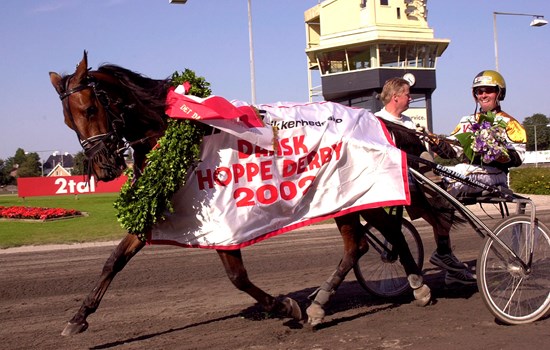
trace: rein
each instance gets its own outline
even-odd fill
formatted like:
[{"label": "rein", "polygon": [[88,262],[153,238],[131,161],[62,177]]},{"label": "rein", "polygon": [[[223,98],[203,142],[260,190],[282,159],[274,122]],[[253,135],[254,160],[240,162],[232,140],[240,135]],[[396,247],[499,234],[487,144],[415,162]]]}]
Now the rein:
[{"label": "rein", "polygon": [[[453,148],[452,147],[453,145],[462,147],[460,143],[457,141],[446,138],[424,131],[420,131],[412,129],[385,119],[384,118],[383,122],[388,128],[391,133],[391,129],[418,137],[422,141],[427,142],[439,152],[437,153],[445,153],[449,157],[449,150],[445,148]],[[448,145],[445,147],[443,145],[443,144]]]}]

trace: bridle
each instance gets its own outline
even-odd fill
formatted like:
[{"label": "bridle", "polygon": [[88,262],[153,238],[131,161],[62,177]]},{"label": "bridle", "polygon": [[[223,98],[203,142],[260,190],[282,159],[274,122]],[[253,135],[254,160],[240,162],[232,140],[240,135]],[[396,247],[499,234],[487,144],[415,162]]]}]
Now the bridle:
[{"label": "bridle", "polygon": [[[119,157],[131,146],[123,140],[123,132],[125,125],[125,121],[123,112],[117,113],[111,107],[111,102],[106,92],[97,88],[97,84],[92,77],[87,76],[88,83],[79,85],[71,89],[67,89],[73,76],[71,76],[66,80],[65,87],[65,92],[59,94],[60,101],[65,104],[68,116],[72,124],[72,128],[76,133],[85,155],[88,160],[92,160],[96,155],[102,151],[107,151],[114,148],[115,154]],[[107,114],[110,130],[106,133],[95,135],[88,138],[83,138],[76,125],[69,101],[69,97],[73,94],[86,89],[92,89],[94,96],[104,109]]]}]

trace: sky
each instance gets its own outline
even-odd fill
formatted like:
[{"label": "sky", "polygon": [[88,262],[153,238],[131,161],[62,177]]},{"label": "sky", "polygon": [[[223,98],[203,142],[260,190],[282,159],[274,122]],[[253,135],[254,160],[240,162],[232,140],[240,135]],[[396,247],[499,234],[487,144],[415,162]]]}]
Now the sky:
[{"label": "sky", "polygon": [[[44,159],[54,151],[76,153],[81,149],[74,132],[64,125],[61,103],[49,80],[48,71],[71,74],[87,49],[89,67],[96,68],[103,63],[117,64],[156,79],[168,78],[174,72],[189,68],[210,81],[214,95],[251,102],[248,17],[248,0],[190,0],[184,5],[169,4],[167,0],[3,0],[0,4],[0,160],[12,157],[18,148],[37,153]],[[472,113],[475,107],[471,93],[472,78],[480,71],[495,68],[493,25],[493,11],[544,15],[550,19],[550,1],[546,0],[429,0],[428,5],[428,24],[434,29],[436,38],[450,39],[450,44],[437,63],[437,88],[432,96],[434,132],[448,134],[461,116]],[[308,95],[304,11],[317,4],[319,0],[252,0],[252,24],[257,104],[281,101],[306,102]],[[550,117],[550,25],[543,27],[529,27],[532,17],[498,15],[497,23],[499,67],[507,83],[507,94],[502,108],[520,121],[538,112]]]}]

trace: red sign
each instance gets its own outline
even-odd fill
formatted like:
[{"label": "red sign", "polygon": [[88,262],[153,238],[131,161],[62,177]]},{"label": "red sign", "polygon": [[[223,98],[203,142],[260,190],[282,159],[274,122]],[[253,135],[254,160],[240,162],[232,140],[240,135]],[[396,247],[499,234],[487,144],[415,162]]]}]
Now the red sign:
[{"label": "red sign", "polygon": [[97,182],[93,176],[88,184],[86,177],[82,176],[43,177],[26,177],[17,179],[18,191],[18,197],[44,196],[59,195],[98,193],[104,193],[119,192],[122,186],[126,182],[127,177],[123,175],[112,181],[108,182]]}]

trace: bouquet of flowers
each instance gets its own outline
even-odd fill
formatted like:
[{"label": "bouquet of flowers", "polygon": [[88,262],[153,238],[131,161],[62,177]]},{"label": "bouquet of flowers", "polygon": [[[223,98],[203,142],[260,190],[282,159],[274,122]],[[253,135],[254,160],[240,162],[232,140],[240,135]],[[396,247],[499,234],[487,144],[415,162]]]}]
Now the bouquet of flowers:
[{"label": "bouquet of flowers", "polygon": [[491,112],[484,114],[480,114],[477,122],[471,124],[471,128],[472,132],[466,132],[456,136],[464,150],[464,154],[473,162],[478,157],[482,162],[487,164],[499,159],[505,159],[509,158],[507,146],[506,131],[506,123],[502,120],[495,120],[495,114]]}]

